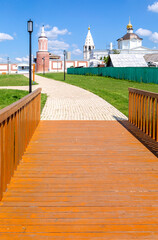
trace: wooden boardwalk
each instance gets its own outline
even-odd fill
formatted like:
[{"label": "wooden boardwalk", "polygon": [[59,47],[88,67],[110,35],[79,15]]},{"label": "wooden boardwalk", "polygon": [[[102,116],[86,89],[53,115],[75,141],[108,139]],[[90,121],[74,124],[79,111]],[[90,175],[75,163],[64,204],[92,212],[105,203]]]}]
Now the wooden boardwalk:
[{"label": "wooden boardwalk", "polygon": [[0,239],[23,240],[37,239],[64,240],[86,239],[91,240],[109,239],[113,240],[134,239],[158,239],[158,159],[148,150],[130,133],[119,123],[115,121],[41,121],[26,151],[20,164],[15,172],[7,191],[0,203]]}]

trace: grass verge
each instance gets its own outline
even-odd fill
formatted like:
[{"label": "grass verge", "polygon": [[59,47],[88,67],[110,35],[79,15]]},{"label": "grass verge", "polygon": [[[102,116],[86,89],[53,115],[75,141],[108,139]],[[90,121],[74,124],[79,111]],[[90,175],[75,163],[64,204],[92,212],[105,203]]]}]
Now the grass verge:
[{"label": "grass verge", "polygon": [[[126,80],[123,80],[105,77],[95,76],[72,75],[71,75],[67,74],[66,76],[66,80],[65,82],[71,84],[72,85],[78,86],[91,92],[99,96],[107,101],[127,116],[128,116],[128,88],[130,87],[149,91],[154,92],[158,92],[158,84],[153,84],[139,83]],[[64,82],[64,74],[62,73],[47,73],[46,72],[45,77],[56,80]],[[43,73],[38,75],[43,76]]]},{"label": "grass verge", "polygon": [[[0,86],[28,86],[29,84],[29,79],[23,75],[0,75]],[[34,84],[32,81],[32,84],[37,85],[36,81]]]},{"label": "grass verge", "polygon": [[[18,90],[4,89],[0,89],[0,109],[1,109],[17,101],[22,98],[28,94],[28,91]],[[42,111],[47,99],[47,95],[45,94],[41,94],[41,113]]]}]

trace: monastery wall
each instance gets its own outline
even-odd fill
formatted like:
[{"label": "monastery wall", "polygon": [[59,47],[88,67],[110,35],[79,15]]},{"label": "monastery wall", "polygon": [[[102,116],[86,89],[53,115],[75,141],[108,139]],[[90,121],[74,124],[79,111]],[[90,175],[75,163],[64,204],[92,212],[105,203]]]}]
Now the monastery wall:
[{"label": "monastery wall", "polygon": [[[60,60],[50,60],[49,63],[49,72],[63,72],[64,70],[64,61],[63,61],[59,59]],[[66,60],[65,63],[65,70],[67,70],[67,68],[74,67],[88,67],[89,65],[88,61],[78,60]]]},{"label": "monastery wall", "polygon": [[13,64],[15,63],[11,64],[6,64],[8,63],[4,64],[6,63],[0,63],[0,74],[9,74],[7,73],[12,74],[17,73],[18,69],[18,64]]}]

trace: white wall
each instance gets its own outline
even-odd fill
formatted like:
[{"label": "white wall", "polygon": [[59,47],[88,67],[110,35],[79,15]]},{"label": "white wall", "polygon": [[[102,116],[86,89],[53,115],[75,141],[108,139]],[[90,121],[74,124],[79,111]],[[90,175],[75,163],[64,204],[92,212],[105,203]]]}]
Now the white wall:
[{"label": "white wall", "polygon": [[[50,65],[50,72],[63,72],[64,70],[64,61],[60,60],[56,61],[58,60],[50,60],[49,67]],[[73,66],[74,67],[79,67],[83,66],[84,67],[88,66],[88,61],[80,60],[82,61],[76,60],[67,60],[65,61],[65,65],[66,71],[68,67],[69,68]]]}]

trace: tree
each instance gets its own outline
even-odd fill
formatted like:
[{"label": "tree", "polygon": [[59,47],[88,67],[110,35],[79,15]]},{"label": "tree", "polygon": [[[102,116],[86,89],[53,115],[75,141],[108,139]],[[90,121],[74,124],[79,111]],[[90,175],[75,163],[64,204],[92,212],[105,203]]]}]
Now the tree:
[{"label": "tree", "polygon": [[104,63],[106,63],[107,64],[109,60],[109,56],[105,57],[107,56],[104,56]]},{"label": "tree", "polygon": [[120,54],[120,53],[117,49],[113,49],[113,54]]}]

